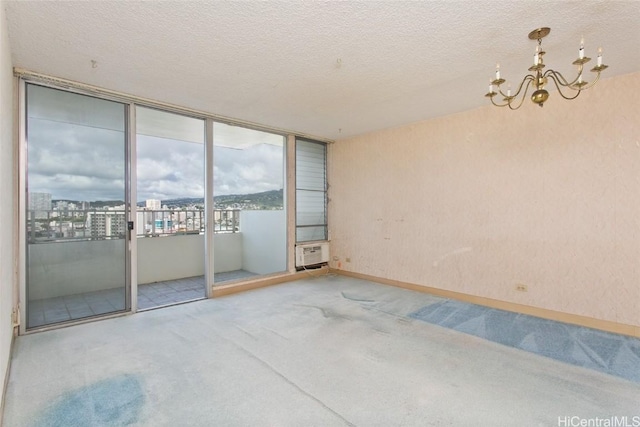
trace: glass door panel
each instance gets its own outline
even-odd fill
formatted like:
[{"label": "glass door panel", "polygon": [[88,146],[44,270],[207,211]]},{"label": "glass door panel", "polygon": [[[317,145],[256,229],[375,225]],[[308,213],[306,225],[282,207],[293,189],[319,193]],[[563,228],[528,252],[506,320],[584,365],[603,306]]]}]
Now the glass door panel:
[{"label": "glass door panel", "polygon": [[286,215],[284,195],[284,136],[215,122],[213,126],[214,158],[214,283],[220,285],[232,280],[241,280],[255,276],[285,271],[287,267],[286,252]]},{"label": "glass door panel", "polygon": [[26,120],[27,172],[26,177],[27,201],[26,260],[27,328],[33,328],[121,311],[128,309],[127,253],[126,168],[126,105],[119,103],[27,83],[26,94],[27,116]]},{"label": "glass door panel", "polygon": [[204,298],[206,294],[204,271],[205,252],[204,177],[204,149],[205,124],[203,120],[143,107],[136,107],[137,197],[136,231],[137,235],[137,257],[138,309],[146,309]]}]

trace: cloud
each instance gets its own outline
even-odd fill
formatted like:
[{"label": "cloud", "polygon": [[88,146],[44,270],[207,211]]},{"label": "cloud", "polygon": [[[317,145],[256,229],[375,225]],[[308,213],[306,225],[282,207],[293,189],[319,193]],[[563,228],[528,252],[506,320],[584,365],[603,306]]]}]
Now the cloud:
[{"label": "cloud", "polygon": [[198,198],[204,197],[204,146],[201,144],[142,135],[138,135],[137,142],[137,183],[138,201],[149,199],[158,199],[162,200],[187,197]]},{"label": "cloud", "polygon": [[27,166],[29,191],[51,193],[54,199],[90,200],[124,200],[125,164],[125,148],[123,132],[30,118],[27,136],[28,157]]},{"label": "cloud", "polygon": [[[28,132],[28,191],[52,193],[52,199],[66,199],[84,201],[107,200],[124,200],[125,184],[125,134],[120,131],[34,118],[30,118]],[[137,135],[137,170],[135,175],[138,201],[149,199],[167,199],[189,197],[199,198],[204,196],[204,144],[141,135]],[[260,143],[243,149],[237,149],[219,146],[214,147],[214,195],[245,194],[284,188],[284,146]]]},{"label": "cloud", "polygon": [[269,144],[258,144],[241,150],[214,146],[214,195],[243,194],[282,189],[284,185],[284,158],[283,147]]}]

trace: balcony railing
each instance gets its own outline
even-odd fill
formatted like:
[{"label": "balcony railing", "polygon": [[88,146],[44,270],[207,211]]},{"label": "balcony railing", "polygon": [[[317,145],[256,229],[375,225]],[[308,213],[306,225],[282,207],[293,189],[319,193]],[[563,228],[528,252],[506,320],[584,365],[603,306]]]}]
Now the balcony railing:
[{"label": "balcony railing", "polygon": [[[126,212],[121,209],[100,209],[66,210],[29,210],[27,233],[29,243],[40,243],[58,241],[91,240],[104,240],[123,239],[127,232],[127,223]],[[203,209],[150,210],[142,209],[136,211],[135,220],[137,238],[156,237],[191,234],[204,234],[205,220],[205,213]],[[234,233],[240,231],[240,209],[229,210],[215,209],[213,213],[215,233]]]}]

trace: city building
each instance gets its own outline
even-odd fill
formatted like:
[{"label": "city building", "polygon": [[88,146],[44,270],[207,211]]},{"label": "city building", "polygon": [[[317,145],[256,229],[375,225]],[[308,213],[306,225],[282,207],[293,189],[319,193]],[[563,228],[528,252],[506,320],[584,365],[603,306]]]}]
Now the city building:
[{"label": "city building", "polygon": [[[640,375],[640,59],[640,3],[631,1],[586,1],[263,2],[0,2],[0,361],[4,426],[40,425],[519,426],[639,425]],[[283,179],[283,209],[214,210],[215,185],[251,178],[260,184],[273,174]],[[149,194],[159,194],[189,170],[189,158],[205,166],[192,176],[193,189],[204,192],[205,218],[148,200],[136,210],[136,181],[146,154]],[[87,214],[87,222],[76,221],[51,207],[59,188],[78,189],[84,185],[95,191],[92,198],[74,200]],[[127,197],[126,206],[96,207],[100,191],[114,184]],[[491,106],[519,91],[519,82],[530,91],[517,111]],[[543,109],[529,100],[532,84],[550,89]],[[580,96],[570,101],[558,92],[561,83],[571,83]],[[503,77],[513,84],[507,94],[490,97]],[[551,26],[545,46],[527,34]],[[58,240],[81,228],[96,238]],[[552,73],[536,79],[543,66],[570,76],[568,82]],[[188,156],[173,148],[180,143],[198,148]],[[160,159],[172,159],[172,170],[153,166]],[[596,83],[601,62],[609,66]],[[277,168],[264,166],[271,156]]]},{"label": "city building", "polygon": [[126,222],[125,213],[122,211],[89,211],[87,214],[86,227],[90,232],[91,238],[95,239],[114,238],[123,238],[126,231]]}]

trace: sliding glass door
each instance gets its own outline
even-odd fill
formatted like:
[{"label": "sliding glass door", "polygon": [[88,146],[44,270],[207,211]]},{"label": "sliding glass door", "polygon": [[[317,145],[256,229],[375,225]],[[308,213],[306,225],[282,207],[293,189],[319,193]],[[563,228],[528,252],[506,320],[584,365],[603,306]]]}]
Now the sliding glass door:
[{"label": "sliding glass door", "polygon": [[27,160],[26,183],[26,266],[27,328],[34,328],[126,310],[129,306],[127,270],[128,253],[127,170],[127,108],[125,104],[36,85],[26,84],[26,156]]},{"label": "sliding glass door", "polygon": [[138,309],[145,309],[205,298],[206,294],[205,273],[204,149],[205,145],[205,125],[204,120],[159,110],[136,106],[136,146],[137,206],[136,210]]},{"label": "sliding glass door", "polygon": [[[132,310],[131,282],[137,290],[137,309],[151,308],[207,297],[206,283],[224,284],[287,271],[287,232],[285,162],[285,137],[279,134],[255,130],[213,121],[54,88],[44,83],[24,82],[25,121],[24,136],[24,200],[25,308],[26,328],[31,329]],[[326,211],[316,203],[326,194],[322,186],[299,189],[299,196],[312,215],[298,218],[298,242],[326,235],[326,220],[315,215]],[[306,150],[323,161],[324,150]],[[205,194],[205,174],[210,186]]]}]

